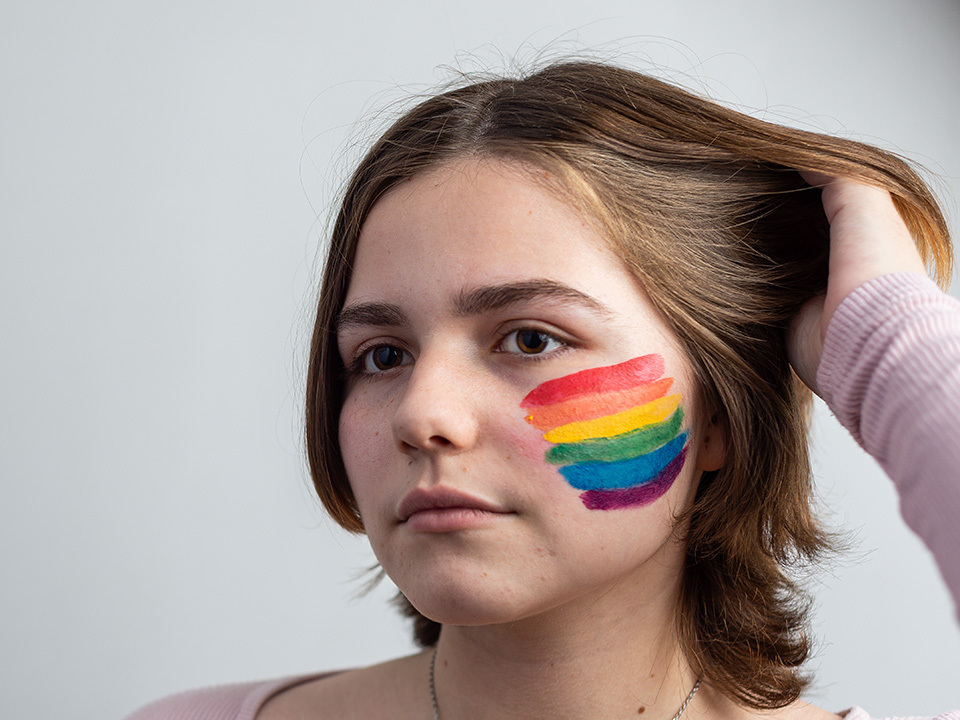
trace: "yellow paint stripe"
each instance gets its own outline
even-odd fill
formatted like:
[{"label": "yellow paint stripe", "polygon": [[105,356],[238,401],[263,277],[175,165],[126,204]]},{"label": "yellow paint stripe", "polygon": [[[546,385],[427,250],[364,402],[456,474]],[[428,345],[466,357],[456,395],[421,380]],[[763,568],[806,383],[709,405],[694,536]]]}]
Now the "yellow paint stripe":
[{"label": "yellow paint stripe", "polygon": [[622,412],[591,420],[570,423],[559,427],[545,434],[543,438],[552,443],[564,443],[577,442],[590,439],[609,437],[626,433],[648,424],[661,422],[671,415],[679,406],[681,398],[680,394],[672,394]]}]

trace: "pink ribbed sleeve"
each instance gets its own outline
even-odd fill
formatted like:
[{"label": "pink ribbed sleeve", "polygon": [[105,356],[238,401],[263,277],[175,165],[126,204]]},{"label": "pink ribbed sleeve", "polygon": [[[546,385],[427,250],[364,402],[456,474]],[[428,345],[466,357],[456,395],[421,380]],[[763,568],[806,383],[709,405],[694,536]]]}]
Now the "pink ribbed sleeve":
[{"label": "pink ribbed sleeve", "polygon": [[125,720],[253,720],[266,701],[275,694],[300,683],[319,678],[324,675],[313,675],[264,682],[224,685],[192,690],[167,697],[145,706],[129,716]]},{"label": "pink ribbed sleeve", "polygon": [[820,391],[831,410],[867,452],[876,458],[897,487],[903,519],[931,550],[951,593],[960,618],[960,447],[960,302],[943,293],[927,278],[917,274],[897,273],[876,278],[853,291],[840,305],[828,328],[817,378]]}]

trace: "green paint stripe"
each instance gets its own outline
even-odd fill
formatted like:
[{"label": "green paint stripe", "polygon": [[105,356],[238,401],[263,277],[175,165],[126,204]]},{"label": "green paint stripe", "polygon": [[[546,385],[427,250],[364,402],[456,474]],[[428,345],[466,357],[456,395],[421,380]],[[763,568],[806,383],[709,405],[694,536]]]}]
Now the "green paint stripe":
[{"label": "green paint stripe", "polygon": [[574,443],[557,444],[546,453],[546,460],[551,463],[561,465],[569,465],[574,463],[600,461],[610,462],[633,458],[647,453],[665,444],[677,435],[683,420],[683,410],[681,406],[671,416],[659,423],[642,427],[627,433],[606,438],[597,438]]}]

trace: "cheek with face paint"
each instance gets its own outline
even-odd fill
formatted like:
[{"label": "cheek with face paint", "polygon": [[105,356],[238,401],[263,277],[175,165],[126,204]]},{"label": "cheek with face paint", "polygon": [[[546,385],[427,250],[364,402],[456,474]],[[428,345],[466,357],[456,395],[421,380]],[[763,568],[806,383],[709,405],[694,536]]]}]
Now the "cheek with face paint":
[{"label": "cheek with face paint", "polygon": [[688,431],[680,431],[684,416],[680,394],[669,392],[674,378],[664,377],[664,362],[660,355],[650,354],[616,365],[586,370],[548,381],[538,386],[523,399],[520,406],[529,412],[526,421],[544,433],[543,438],[552,444],[544,460],[559,467],[559,472],[569,485],[582,491],[580,497],[587,509],[608,510],[648,505],[664,495],[679,475],[686,457]]}]

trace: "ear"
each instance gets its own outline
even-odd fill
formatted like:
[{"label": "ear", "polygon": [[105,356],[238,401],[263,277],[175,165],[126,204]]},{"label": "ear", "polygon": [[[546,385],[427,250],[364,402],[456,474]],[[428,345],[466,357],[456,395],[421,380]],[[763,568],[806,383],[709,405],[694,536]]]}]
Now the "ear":
[{"label": "ear", "polygon": [[722,467],[726,461],[727,445],[727,434],[725,426],[715,413],[703,430],[697,447],[695,468],[701,471],[715,471]]}]

